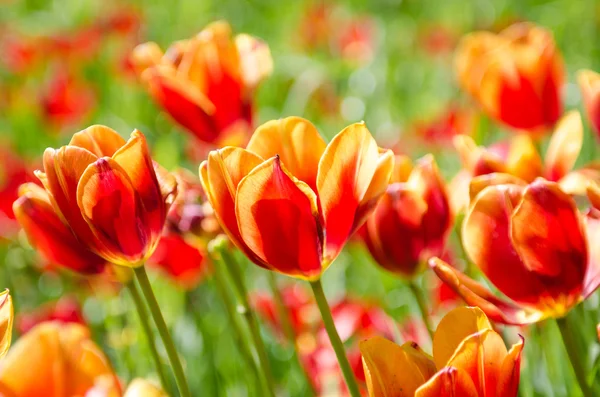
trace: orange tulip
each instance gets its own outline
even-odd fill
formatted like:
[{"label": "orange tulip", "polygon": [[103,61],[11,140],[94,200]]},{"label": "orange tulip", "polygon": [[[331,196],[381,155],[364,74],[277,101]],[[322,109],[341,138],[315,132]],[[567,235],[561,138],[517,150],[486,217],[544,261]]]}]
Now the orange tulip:
[{"label": "orange tulip", "polygon": [[223,20],[211,24],[193,38],[176,42],[163,54],[157,44],[152,42],[139,45],[133,52],[132,59],[134,66],[153,99],[178,123],[202,141],[219,144],[244,141],[253,126],[252,105],[254,92],[259,83],[272,72],[272,61],[268,45],[249,35],[241,34],[233,38],[229,24]]},{"label": "orange tulip", "polygon": [[583,144],[583,125],[579,111],[572,111],[565,114],[557,124],[546,151],[544,159],[542,159],[533,141],[529,136],[521,135],[512,138],[506,145],[496,146],[490,148],[478,147],[470,137],[463,135],[455,136],[454,143],[463,163],[463,169],[452,182],[452,199],[454,211],[458,211],[467,206],[469,194],[468,190],[487,183],[490,178],[495,179],[497,173],[502,174],[503,183],[510,183],[525,184],[533,181],[538,177],[543,177],[551,181],[558,182],[562,190],[570,194],[585,195],[585,187],[590,180],[600,182],[600,162],[591,163],[579,169],[573,170]]},{"label": "orange tulip", "polygon": [[138,378],[132,381],[128,387],[123,397],[169,397],[162,389],[148,381]]},{"label": "orange tulip", "polygon": [[600,138],[600,74],[590,70],[580,70],[577,75],[577,79],[581,90],[588,119],[592,128],[595,132],[598,138]]},{"label": "orange tulip", "polygon": [[36,396],[53,397],[64,397],[94,395],[91,391],[102,390],[106,396],[121,396],[119,382],[106,357],[90,338],[89,330],[78,324],[64,324],[48,322],[37,326],[18,340],[4,359],[0,368],[0,393],[12,397],[32,397]]},{"label": "orange tulip", "polygon": [[104,126],[92,126],[74,135],[69,144],[57,150],[49,148],[44,153],[44,172],[37,171],[36,175],[43,183],[45,190],[30,184],[23,186],[20,197],[14,204],[15,214],[32,242],[49,260],[77,271],[89,273],[101,272],[106,262],[132,267],[141,266],[154,250],[158,242],[165,220],[168,208],[176,191],[176,183],[173,177],[151,160],[144,135],[135,129],[127,143],[116,131]]},{"label": "orange tulip", "polygon": [[328,145],[309,121],[295,116],[265,123],[255,131],[246,149],[227,147],[210,153],[208,159],[200,165],[200,178],[220,224],[233,242],[257,265],[291,276],[316,281],[340,252],[347,239],[361,226],[385,191],[393,168],[393,152],[379,149],[364,123],[353,124],[338,133]]},{"label": "orange tulip", "polygon": [[517,395],[520,373],[520,363],[523,344],[523,339],[507,350],[501,336],[493,330],[486,316],[480,309],[473,307],[461,307],[451,311],[441,320],[433,339],[433,358],[423,352],[416,343],[410,341],[400,346],[381,337],[371,338],[360,343],[369,394],[370,397],[434,397],[456,396],[467,397],[512,397]]},{"label": "orange tulip", "polygon": [[[527,186],[512,184],[496,184],[492,178],[486,186],[481,186],[473,192],[475,196],[462,226],[462,241],[467,255],[481,270],[498,290],[508,297],[510,301],[496,297],[485,287],[451,267],[440,259],[434,258],[430,262],[437,275],[469,304],[479,306],[492,320],[503,323],[520,325],[535,322],[549,317],[556,318],[565,316],[569,310],[592,294],[600,284],[600,250],[597,242],[600,237],[600,211],[594,207],[584,216],[578,211],[575,200],[561,189],[557,183],[539,178]],[[589,188],[590,202],[600,205],[600,189]]]},{"label": "orange tulip", "polygon": [[396,158],[396,166],[406,168],[392,175],[391,183],[376,208],[363,227],[362,236],[371,254],[377,263],[387,270],[410,279],[420,273],[426,266],[426,262],[429,257],[443,255],[448,235],[452,227],[452,215],[444,181],[440,175],[433,156],[429,155],[420,160],[411,172],[410,160]]},{"label": "orange tulip", "polygon": [[12,337],[12,330],[14,318],[14,311],[11,297],[8,289],[0,293],[0,359],[6,355],[10,346]]},{"label": "orange tulip", "polygon": [[463,38],[458,46],[455,63],[459,82],[464,90],[477,100],[487,114],[512,128],[526,130],[531,133],[542,131],[551,126],[557,121],[562,111],[560,91],[564,81],[564,67],[562,59],[557,49],[551,33],[545,29],[528,23],[517,23],[497,34],[486,32],[478,32],[472,33]]}]

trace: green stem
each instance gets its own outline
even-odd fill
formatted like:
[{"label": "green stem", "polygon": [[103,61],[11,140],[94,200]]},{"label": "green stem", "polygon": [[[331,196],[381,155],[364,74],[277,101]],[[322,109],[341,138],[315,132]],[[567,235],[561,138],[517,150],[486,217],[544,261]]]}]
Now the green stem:
[{"label": "green stem", "polygon": [[419,307],[419,310],[423,321],[426,327],[430,337],[433,342],[433,330],[431,322],[423,294],[421,288],[413,281],[409,281],[409,287]]},{"label": "green stem", "polygon": [[345,349],[338,333],[328,304],[324,293],[320,279],[309,283],[310,284],[328,335],[336,355],[339,365],[341,369],[347,386],[351,396],[354,397],[361,397],[357,383],[346,355]]},{"label": "green stem", "polygon": [[133,280],[126,284],[127,289],[128,289],[138,313],[142,329],[147,339],[148,346],[152,357],[155,363],[157,373],[159,377],[163,390],[168,390],[168,384],[166,376],[163,369],[163,365],[156,346],[153,333],[149,324],[147,311],[139,291]]},{"label": "green stem", "polygon": [[557,324],[561,334],[563,342],[576,377],[584,397],[592,397],[593,395],[592,390],[587,381],[584,368],[582,364],[584,360],[580,357],[579,357],[577,345],[568,323],[566,317],[556,319]]},{"label": "green stem", "polygon": [[139,283],[147,303],[156,326],[158,330],[168,355],[175,377],[176,381],[181,397],[191,397],[190,393],[181,362],[172,339],[153,291],[144,266],[141,266],[134,269],[136,277]]},{"label": "green stem", "polygon": [[268,391],[269,395],[275,396],[275,388],[269,361],[264,343],[261,337],[257,319],[249,303],[249,295],[243,280],[241,270],[237,261],[227,247],[222,244],[219,248],[219,252],[223,261],[227,268],[238,294],[239,304],[237,309],[238,313],[242,314],[247,323],[254,346],[258,355],[260,365]]},{"label": "green stem", "polygon": [[268,280],[277,309],[279,318],[286,338],[293,346],[295,359],[302,372],[311,395],[316,395],[316,392],[313,387],[313,384],[309,376],[300,359],[300,356],[296,339],[296,335],[292,325],[288,309],[285,305],[283,297],[279,289],[274,272],[268,271]]}]

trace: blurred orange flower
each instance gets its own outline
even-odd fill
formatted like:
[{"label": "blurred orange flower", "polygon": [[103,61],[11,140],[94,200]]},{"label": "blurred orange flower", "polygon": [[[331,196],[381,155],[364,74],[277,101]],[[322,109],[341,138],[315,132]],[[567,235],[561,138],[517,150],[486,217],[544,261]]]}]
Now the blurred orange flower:
[{"label": "blurred orange flower", "polygon": [[444,253],[446,241],[453,224],[453,218],[445,185],[432,155],[428,155],[419,160],[414,169],[408,157],[397,156],[395,163],[396,168],[386,192],[361,230],[366,245],[376,262],[387,270],[404,277],[411,278],[421,273],[426,267],[426,261],[432,256],[439,256]]},{"label": "blurred orange flower", "polygon": [[78,324],[62,324],[48,321],[37,326],[18,340],[4,359],[0,368],[0,393],[12,397],[29,397],[33,396],[56,397],[93,395],[94,390],[102,390],[107,397],[116,397],[121,395],[120,384],[106,357],[90,338],[89,330]]},{"label": "blurred orange flower", "polygon": [[600,140],[600,74],[590,70],[582,70],[577,73],[577,78],[582,94],[585,107],[590,125]]},{"label": "blurred orange flower", "polygon": [[447,396],[480,397],[486,396],[505,397],[513,397],[517,395],[520,376],[520,363],[523,346],[523,338],[508,351],[501,336],[494,330],[483,312],[476,307],[460,307],[449,312],[440,322],[433,338],[433,358],[423,352],[415,342],[408,342],[399,346],[382,337],[371,338],[360,343],[369,396],[374,397],[425,397],[430,396],[443,397]]},{"label": "blurred orange flower", "polygon": [[560,93],[564,80],[564,66],[562,58],[557,49],[551,32],[541,27],[528,23],[517,23],[496,34],[489,32],[475,32],[464,37],[458,46],[455,63],[459,81],[463,89],[476,99],[489,116],[515,129],[526,130],[530,133],[537,134],[553,126],[563,111]]},{"label": "blurred orange flower", "polygon": [[392,171],[394,159],[392,151],[380,149],[363,122],[350,125],[336,135],[327,145],[311,122],[301,118],[290,117],[265,123],[255,131],[246,149],[235,147],[227,147],[210,153],[208,159],[200,165],[200,178],[220,224],[233,242],[257,265],[294,277],[311,280],[317,280],[340,252],[346,241],[365,221],[386,189]]},{"label": "blurred orange flower", "polygon": [[515,136],[506,144],[495,145],[489,148],[477,146],[471,137],[462,135],[455,137],[454,142],[464,168],[452,181],[451,186],[453,207],[455,211],[460,211],[468,205],[469,188],[476,189],[490,179],[498,179],[496,174],[500,173],[505,182],[524,184],[540,177],[557,182],[564,191],[570,194],[585,195],[585,188],[590,180],[600,182],[600,162],[596,161],[576,170],[572,170],[578,157],[583,144],[583,125],[579,111],[572,111],[565,114],[557,124],[548,146],[543,161],[531,137],[524,135]]},{"label": "blurred orange flower", "polygon": [[511,300],[498,298],[483,286],[435,257],[430,263],[437,275],[469,304],[479,306],[492,320],[503,323],[520,325],[536,322],[549,317],[556,318],[563,317],[575,306],[595,291],[600,284],[600,251],[596,242],[600,236],[600,189],[590,187],[587,193],[593,206],[584,217],[578,210],[574,199],[562,190],[557,183],[539,178],[527,186],[509,183],[497,184],[491,179],[488,184],[471,190],[475,196],[462,226],[462,242],[467,255],[481,270],[492,284]]},{"label": "blurred orange flower", "polygon": [[8,289],[0,293],[0,359],[2,359],[7,353],[11,344],[13,323],[14,319],[14,311],[11,296]]},{"label": "blurred orange flower", "polygon": [[430,146],[434,145],[443,146],[451,144],[453,137],[457,135],[473,135],[478,115],[471,109],[464,108],[454,104],[450,104],[442,113],[432,120],[415,122],[413,129],[415,134],[419,137],[422,144]]},{"label": "blurred orange flower", "polygon": [[50,261],[84,273],[95,273],[103,270],[105,262],[126,266],[141,266],[154,250],[158,242],[170,204],[176,191],[175,179],[151,159],[144,135],[136,129],[127,142],[115,130],[99,125],[90,127],[75,134],[68,145],[56,150],[49,147],[43,155],[44,171],[35,173],[43,183],[45,190],[30,184],[24,185],[19,198],[14,205],[15,214],[31,241]]},{"label": "blurred orange flower", "polygon": [[173,119],[202,141],[219,145],[245,143],[252,128],[253,120],[253,100],[254,92],[261,81],[271,74],[273,64],[268,46],[257,38],[244,34],[233,37],[228,22],[220,21],[211,24],[193,38],[175,42],[164,54],[156,43],[150,42],[137,46],[132,53],[132,62],[140,77],[152,97]]}]

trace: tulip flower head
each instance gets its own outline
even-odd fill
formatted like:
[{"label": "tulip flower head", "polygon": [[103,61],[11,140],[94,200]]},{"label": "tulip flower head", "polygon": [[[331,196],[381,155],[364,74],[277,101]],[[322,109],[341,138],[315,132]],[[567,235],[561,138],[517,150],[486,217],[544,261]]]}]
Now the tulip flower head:
[{"label": "tulip flower head", "polygon": [[14,318],[14,311],[11,297],[8,290],[8,289],[0,293],[0,359],[6,355],[10,346],[12,337],[12,330]]},{"label": "tulip flower head", "polygon": [[340,252],[347,239],[361,226],[385,191],[392,171],[394,159],[391,150],[380,150],[364,123],[353,124],[338,133],[329,144],[325,143],[311,122],[301,118],[290,117],[265,123],[255,131],[246,149],[235,147],[227,147],[210,153],[207,160],[200,165],[200,178],[216,216],[227,235],[253,262],[262,267],[294,277],[316,281]]},{"label": "tulip flower head", "polygon": [[591,126],[596,135],[600,140],[600,74],[590,70],[580,70],[577,75],[577,80],[579,84],[588,119]]},{"label": "tulip flower head", "polygon": [[564,65],[551,33],[545,29],[529,23],[517,23],[496,34],[488,32],[477,32],[469,34],[462,39],[457,49],[455,65],[460,85],[477,101],[488,115],[510,127],[532,133],[538,133],[554,125],[563,111],[560,96],[560,91],[564,81]]},{"label": "tulip flower head", "polygon": [[229,24],[222,20],[209,25],[196,36],[190,39],[175,42],[164,54],[156,43],[151,42],[140,45],[133,50],[132,61],[142,81],[155,101],[177,122],[201,141],[222,145],[228,142],[243,143],[251,130],[253,119],[252,112],[254,91],[262,80],[271,74],[273,64],[268,46],[258,39],[242,33],[233,38]]},{"label": "tulip flower head", "polygon": [[539,178],[529,185],[503,184],[480,186],[465,217],[462,229],[462,242],[465,250],[472,262],[478,266],[492,284],[511,301],[498,298],[485,287],[436,258],[429,261],[438,276],[469,304],[479,306],[491,320],[507,324],[520,325],[536,322],[546,318],[560,318],[595,291],[600,284],[600,252],[597,241],[600,236],[600,191],[595,184],[587,191],[593,207],[586,215],[582,215],[577,208],[575,200],[560,188],[559,184]]},{"label": "tulip flower head", "polygon": [[136,129],[127,142],[116,131],[104,126],[92,126],[74,135],[69,144],[58,149],[46,149],[43,160],[44,170],[36,173],[45,188],[30,184],[23,185],[18,199],[13,206],[17,218],[31,241],[50,261],[83,273],[100,273],[107,262],[119,265],[135,267],[142,265],[155,249],[165,222],[166,215],[176,190],[176,180],[151,159],[144,135]]},{"label": "tulip flower head", "polygon": [[162,389],[150,382],[146,380],[139,378],[135,378],[129,385],[123,397],[169,397]]},{"label": "tulip flower head", "polygon": [[0,370],[0,394],[13,397],[25,397],[36,396],[55,397],[92,395],[95,390],[105,391],[107,396],[121,395],[119,382],[106,357],[90,338],[89,330],[80,324],[63,324],[52,322],[46,322],[38,325],[19,339],[3,360]]},{"label": "tulip flower head", "polygon": [[444,181],[440,175],[433,156],[429,155],[420,160],[413,169],[408,158],[397,158],[395,164],[398,169],[392,177],[389,187],[363,228],[362,233],[363,239],[372,256],[378,264],[387,270],[404,277],[411,278],[417,275],[426,268],[426,262],[429,257],[443,255],[448,235],[452,227],[452,215]]},{"label": "tulip flower head", "polygon": [[408,342],[400,346],[382,337],[375,337],[361,342],[360,347],[370,397],[443,397],[447,396],[498,397],[513,397],[517,395],[520,373],[520,363],[523,344],[523,338],[508,351],[501,336],[494,330],[483,312],[476,307],[460,307],[449,312],[441,321],[434,335],[433,342],[433,358],[423,352],[415,342]]}]

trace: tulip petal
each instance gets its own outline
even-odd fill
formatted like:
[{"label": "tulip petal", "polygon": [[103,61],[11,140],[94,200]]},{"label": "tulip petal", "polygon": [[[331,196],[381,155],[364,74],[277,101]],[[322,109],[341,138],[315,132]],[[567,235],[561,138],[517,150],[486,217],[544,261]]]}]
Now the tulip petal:
[{"label": "tulip petal", "polygon": [[355,218],[357,210],[367,191],[377,169],[379,155],[377,145],[364,123],[356,123],[346,128],[334,137],[327,147],[320,160],[317,179],[317,189],[325,225],[326,234],[324,258],[328,263],[336,258],[355,226]]},{"label": "tulip petal", "polygon": [[470,335],[481,331],[485,329],[492,329],[491,324],[481,309],[474,307],[460,307],[454,309],[444,316],[438,325],[433,340],[433,356],[437,368],[442,368],[448,365],[448,361],[453,355],[460,344],[464,339]]},{"label": "tulip petal", "polygon": [[590,184],[600,184],[600,162],[595,162],[588,164],[584,167],[570,172],[563,177],[558,182],[561,190],[571,195],[577,195],[582,196],[586,195],[586,187]]},{"label": "tulip petal", "polygon": [[132,183],[124,170],[117,162],[110,158],[101,158],[87,168],[80,180],[77,192],[77,202],[82,214],[90,227],[101,240],[116,246],[117,251],[107,251],[99,247],[94,247],[98,254],[116,264],[127,266],[139,266],[148,254],[147,249],[149,237],[140,212],[141,202],[133,187]]},{"label": "tulip petal", "polygon": [[168,397],[168,395],[157,386],[148,381],[138,378],[132,381],[129,385],[123,397]]},{"label": "tulip petal", "polygon": [[542,175],[542,171],[543,167],[541,158],[530,135],[520,135],[513,138],[511,142],[506,163],[507,163],[507,172],[527,182],[531,182],[536,178]]},{"label": "tulip petal", "polygon": [[431,357],[427,355],[413,342],[408,342],[400,346],[382,337],[377,336],[358,343],[362,356],[363,364],[369,396],[374,397],[413,397],[416,390],[436,373],[436,369]]},{"label": "tulip petal", "polygon": [[600,284],[600,210],[596,208],[592,208],[584,218],[584,223],[587,235],[589,251],[589,261],[583,287],[582,295],[584,299],[596,291]]},{"label": "tulip petal", "polygon": [[257,128],[248,144],[246,149],[266,159],[278,155],[292,175],[306,183],[316,192],[316,183],[319,161],[327,145],[313,124],[309,121],[299,117],[289,117],[282,119],[269,121]]},{"label": "tulip petal", "polygon": [[232,147],[227,147],[210,153],[207,160],[200,165],[200,179],[218,221],[233,243],[240,249],[256,264],[268,268],[244,243],[239,230],[235,210],[235,198],[239,183],[250,171],[263,162],[262,158],[244,149]]},{"label": "tulip petal", "polygon": [[269,265],[272,269],[288,275],[309,279],[317,279],[322,272],[322,230],[319,224],[319,215],[316,195],[307,184],[294,178],[283,167],[278,157],[273,157],[252,170],[239,184],[235,201],[236,213],[240,234],[245,244],[263,261]]},{"label": "tulip petal", "polygon": [[244,34],[240,34],[235,37],[235,43],[240,59],[241,74],[246,91],[251,91],[255,89],[259,83],[271,74],[273,70],[273,62],[269,47],[265,42],[250,35]]},{"label": "tulip petal", "polygon": [[461,369],[452,367],[446,367],[437,372],[432,378],[416,390],[415,397],[478,397],[480,396],[471,378],[467,372]]},{"label": "tulip petal", "polygon": [[468,305],[479,307],[492,321],[511,325],[524,325],[538,321],[548,316],[544,313],[528,309],[518,306],[511,302],[503,300],[495,296],[486,288],[477,282],[468,277],[438,258],[433,258],[428,262],[438,277],[456,293],[462,297]]},{"label": "tulip petal", "polygon": [[580,70],[577,74],[577,80],[583,97],[583,101],[585,106],[588,119],[590,125],[597,135],[600,136],[600,74],[597,73],[591,70]]},{"label": "tulip petal", "polygon": [[554,181],[558,181],[570,171],[575,164],[581,150],[583,143],[583,125],[579,111],[574,110],[564,115],[558,123],[553,134],[546,152],[545,160],[545,164],[547,171],[547,179]]},{"label": "tulip petal", "polygon": [[574,200],[560,189],[556,183],[538,179],[526,188],[520,203],[513,213],[511,223],[511,232],[514,248],[521,258],[526,268],[544,277],[552,278],[557,281],[553,283],[548,280],[548,293],[554,296],[563,294],[579,296],[587,265],[587,247],[579,217],[579,213]]},{"label": "tulip petal", "polygon": [[14,311],[11,296],[8,289],[0,293],[0,360],[6,355],[11,344],[13,323],[14,319]]},{"label": "tulip petal", "polygon": [[526,268],[514,248],[510,238],[511,216],[513,207],[518,203],[520,188],[514,185],[499,185],[486,187],[475,199],[463,222],[462,233],[463,245],[468,256],[500,291],[516,302],[522,304],[538,304],[540,297],[546,292],[546,287],[535,273]]},{"label": "tulip petal", "polygon": [[501,397],[517,397],[520,378],[520,368],[521,356],[524,345],[524,338],[519,334],[520,341],[512,346],[507,355],[502,362],[499,379],[498,380],[496,396]]},{"label": "tulip petal", "polygon": [[110,128],[102,125],[94,125],[74,134],[68,146],[74,146],[82,148],[92,153],[97,157],[110,157],[126,143],[125,141],[117,132]]},{"label": "tulip petal", "polygon": [[93,253],[76,238],[71,231],[56,214],[45,191],[35,184],[22,185],[20,198],[16,200],[13,206],[16,217],[26,234],[31,244],[37,248],[48,261],[81,273],[92,274],[103,272],[107,261]]},{"label": "tulip petal", "polygon": [[510,185],[525,186],[528,184],[523,180],[510,174],[504,173],[493,173],[477,176],[471,179],[469,186],[469,196],[471,201],[475,200],[476,196],[488,186],[503,185]]},{"label": "tulip petal", "polygon": [[150,232],[150,240],[156,242],[162,231],[166,217],[166,208],[157,178],[144,135],[136,129],[131,135],[131,138],[112,157],[115,162],[125,171],[131,182],[132,187],[139,197],[143,206],[144,227]]}]

